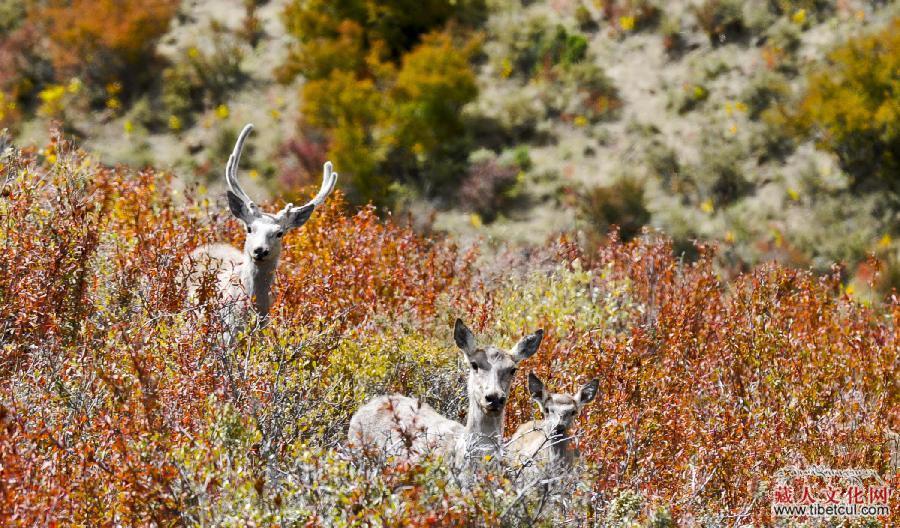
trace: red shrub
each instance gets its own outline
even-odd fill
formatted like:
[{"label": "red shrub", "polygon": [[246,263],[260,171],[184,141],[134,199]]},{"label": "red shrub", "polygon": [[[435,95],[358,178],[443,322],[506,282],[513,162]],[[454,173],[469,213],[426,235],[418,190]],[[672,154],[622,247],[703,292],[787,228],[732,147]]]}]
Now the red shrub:
[{"label": "red shrub", "polygon": [[[228,220],[228,237],[215,234],[229,213],[198,204],[192,197],[176,203],[168,176],[101,167],[58,139],[41,152],[15,152],[0,162],[0,245],[0,519],[13,526],[66,524],[173,525],[191,522],[200,493],[184,475],[183,454],[195,454],[208,469],[246,461],[260,502],[273,483],[267,469],[274,460],[295,464],[285,440],[233,448],[238,439],[210,437],[222,416],[233,413],[240,423],[227,430],[245,427],[264,438],[277,418],[267,414],[290,397],[302,401],[309,393],[284,391],[283,362],[265,355],[287,350],[286,337],[335,322],[337,339],[358,340],[373,332],[409,327],[452,350],[447,329],[452,318],[463,315],[477,331],[493,329],[504,290],[520,269],[539,274],[562,267],[592,271],[584,295],[618,295],[608,326],[583,331],[569,318],[528,320],[526,325],[547,330],[541,352],[525,365],[561,391],[594,376],[600,378],[600,395],[579,420],[580,446],[601,499],[624,489],[639,489],[648,499],[671,505],[676,519],[742,514],[763,525],[771,522],[761,488],[778,468],[795,462],[890,471],[885,433],[900,429],[900,323],[900,301],[895,296],[882,306],[865,307],[840,294],[838,280],[768,264],[727,283],[718,277],[712,250],[701,248],[699,261],[685,264],[674,257],[670,241],[639,238],[627,243],[614,241],[590,256],[566,239],[501,263],[495,274],[475,269],[473,253],[460,252],[451,242],[426,239],[366,208],[349,215],[340,197],[332,197],[304,228],[287,236],[271,330],[256,335],[239,354],[261,354],[240,378],[219,343],[216,320],[186,309],[177,269],[184,254],[212,238],[241,239],[236,222]],[[421,468],[379,472],[376,481],[359,480],[336,493],[365,505],[347,515],[384,514],[378,489],[396,489],[410,519],[462,524],[499,523],[498,511],[458,503],[450,491],[424,479]],[[532,408],[518,379],[509,407],[507,428],[514,428]],[[342,443],[344,431],[327,423],[323,430],[301,433],[327,447]],[[350,470],[316,457],[317,475]],[[316,352],[305,358],[316,363],[305,375],[317,379],[325,369]],[[224,486],[213,477],[201,492],[214,500]],[[269,497],[259,508],[272,512],[281,499]],[[338,408],[332,415],[348,416],[352,408]],[[317,505],[332,499],[317,495]]]}]

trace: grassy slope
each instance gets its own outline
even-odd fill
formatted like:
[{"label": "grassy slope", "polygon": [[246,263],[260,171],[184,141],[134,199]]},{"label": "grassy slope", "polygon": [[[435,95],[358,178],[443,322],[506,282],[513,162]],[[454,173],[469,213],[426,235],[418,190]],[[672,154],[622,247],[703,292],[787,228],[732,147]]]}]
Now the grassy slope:
[{"label": "grassy slope", "polygon": [[[872,250],[897,220],[896,215],[876,217],[878,196],[849,196],[846,179],[833,156],[816,150],[811,143],[801,144],[785,157],[761,161],[753,146],[767,134],[764,126],[732,108],[755,78],[766,71],[759,34],[743,42],[714,47],[699,27],[690,9],[697,1],[666,2],[662,16],[678,21],[686,50],[674,58],[665,53],[660,28],[616,34],[604,20],[590,34],[590,59],[604,69],[624,102],[618,119],[580,127],[558,118],[545,118],[537,125],[551,140],[528,145],[534,166],[525,177],[525,199],[487,226],[467,213],[420,201],[410,209],[422,224],[437,207],[433,228],[456,234],[463,242],[483,238],[496,243],[540,243],[555,233],[588,227],[578,213],[581,191],[607,184],[624,175],[641,179],[653,224],[682,241],[695,238],[734,241],[728,252],[740,261],[753,263],[774,258],[826,272],[833,261],[857,262]],[[289,39],[279,17],[288,0],[272,0],[259,8],[264,32],[256,50],[243,43],[242,69],[249,77],[227,101],[228,117],[218,117],[212,108],[197,117],[195,125],[178,133],[121,133],[130,114],[101,122],[86,115],[86,146],[106,161],[173,168],[182,182],[200,180],[218,190],[221,185],[219,167],[227,154],[224,143],[245,121],[258,124],[246,165],[259,169],[244,176],[254,195],[263,199],[280,191],[276,175],[292,163],[279,155],[279,146],[296,134],[298,82],[286,87],[273,82],[272,70],[281,63]],[[652,150],[670,149],[684,170],[710,163],[703,156],[703,142],[713,142],[712,157],[717,157],[717,146],[734,147],[720,156],[725,164],[735,166],[753,188],[747,196],[726,208],[705,209],[700,201],[672,193],[647,160]],[[900,12],[896,1],[873,9],[868,2],[849,2],[831,17],[799,31],[801,42],[795,54],[797,69],[785,77],[794,93],[802,88],[803,72],[822,60],[828,50],[852,36],[877,29]],[[186,1],[169,35],[161,40],[160,53],[172,57],[190,46],[208,47],[213,24],[236,32],[245,14],[240,0],[217,0],[212,2]],[[535,14],[573,29],[575,1],[533,2],[523,8],[512,2],[495,2],[486,31],[488,56],[497,33]],[[537,87],[521,81],[500,78],[492,59],[479,66],[481,93],[471,112],[504,107],[504,101],[531,95]],[[673,103],[696,83],[702,84],[710,96],[692,110],[681,114]],[[37,119],[26,126],[22,141],[42,141],[48,125]],[[745,11],[751,17],[753,2],[746,2]]]},{"label": "grassy slope", "polygon": [[[612,35],[605,24],[590,36],[593,58],[610,76],[624,102],[619,120],[584,128],[557,120],[543,124],[557,138],[550,144],[531,148],[535,168],[531,174],[556,173],[562,185],[575,187],[609,184],[620,174],[633,174],[646,178],[649,207],[654,214],[653,224],[670,232],[680,224],[690,224],[703,237],[722,239],[733,226],[720,215],[706,213],[697,208],[682,210],[676,206],[680,199],[655,183],[643,158],[652,139],[673,150],[682,166],[699,163],[702,139],[716,136],[747,143],[761,130],[740,112],[727,113],[726,104],[738,102],[753,77],[767,70],[759,47],[754,41],[713,47],[688,10],[697,2],[665,2],[664,14],[680,20],[687,51],[674,59],[666,54],[660,32],[652,30],[622,36]],[[759,163],[751,159],[740,160],[740,168],[756,186],[755,194],[747,198],[744,208],[754,211],[762,226],[770,222],[784,232],[805,229],[807,223],[816,221],[814,207],[790,207],[787,189],[802,189],[801,174],[812,166],[822,180],[842,178],[834,156],[815,150],[813,144],[804,144],[785,159]],[[849,37],[878,29],[900,12],[896,3],[877,10],[863,9],[863,17],[846,11],[803,31],[798,55],[801,73],[823,59],[826,53]],[[519,211],[486,229],[497,238],[539,241],[554,232],[579,226],[576,217],[554,200],[545,200],[526,214]],[[575,2],[555,2],[556,9],[538,1],[524,9],[512,8],[491,21],[507,26],[537,13],[572,28]],[[669,102],[683,87],[700,82],[707,88],[710,97],[695,110],[681,114]],[[512,83],[497,83],[497,73],[489,67],[482,72],[484,106],[496,104],[513,91],[527,89]],[[454,232],[484,233],[484,227],[471,225],[465,215],[451,212],[439,215],[438,225]],[[794,92],[802,87],[802,74],[787,78]],[[866,216],[849,222],[867,222]],[[753,236],[771,237],[764,231]],[[847,233],[839,233],[840,240],[847,238]],[[881,235],[873,229],[869,236]],[[839,231],[854,228],[838,226]]]}]

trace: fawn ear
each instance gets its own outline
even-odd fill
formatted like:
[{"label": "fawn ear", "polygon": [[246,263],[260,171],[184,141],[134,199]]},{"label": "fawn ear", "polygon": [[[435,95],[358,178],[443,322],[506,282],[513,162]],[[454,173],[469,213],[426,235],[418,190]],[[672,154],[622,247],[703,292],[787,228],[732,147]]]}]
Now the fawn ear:
[{"label": "fawn ear", "polygon": [[543,337],[543,330],[537,330],[536,332],[521,339],[513,348],[510,352],[511,355],[516,362],[520,362],[532,356],[537,352]]},{"label": "fawn ear", "polygon": [[228,203],[231,213],[238,219],[249,225],[253,221],[256,216],[246,201],[241,198],[231,190],[227,190],[227,195]]},{"label": "fawn ear", "polygon": [[532,398],[539,403],[543,403],[545,401],[546,397],[545,387],[543,383],[534,373],[530,372],[528,376],[528,391]]},{"label": "fawn ear", "polygon": [[584,385],[580,390],[576,397],[579,406],[584,405],[594,399],[598,391],[599,383],[599,379],[593,379]]},{"label": "fawn ear", "polygon": [[467,356],[473,353],[476,347],[474,335],[468,327],[463,323],[462,319],[458,318],[457,317],[454,328],[454,339],[458,347],[465,352]]}]

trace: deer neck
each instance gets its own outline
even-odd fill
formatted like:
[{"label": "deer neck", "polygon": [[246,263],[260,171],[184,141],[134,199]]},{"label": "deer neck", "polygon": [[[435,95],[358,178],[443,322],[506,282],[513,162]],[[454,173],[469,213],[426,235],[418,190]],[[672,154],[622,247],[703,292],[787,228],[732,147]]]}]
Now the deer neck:
[{"label": "deer neck", "polygon": [[566,431],[562,436],[556,433],[553,426],[548,421],[542,421],[542,430],[549,444],[550,450],[550,458],[553,463],[569,463],[571,455],[571,443],[572,439]]},{"label": "deer neck", "polygon": [[465,433],[467,448],[470,450],[476,449],[480,451],[494,451],[498,449],[502,438],[504,413],[502,410],[500,413],[487,413],[470,397],[468,413],[465,428]]},{"label": "deer neck", "polygon": [[271,295],[271,288],[274,281],[277,260],[259,262],[245,255],[245,265],[242,271],[242,284],[245,290],[250,297],[254,307],[259,315],[264,316],[268,314],[272,302]]}]

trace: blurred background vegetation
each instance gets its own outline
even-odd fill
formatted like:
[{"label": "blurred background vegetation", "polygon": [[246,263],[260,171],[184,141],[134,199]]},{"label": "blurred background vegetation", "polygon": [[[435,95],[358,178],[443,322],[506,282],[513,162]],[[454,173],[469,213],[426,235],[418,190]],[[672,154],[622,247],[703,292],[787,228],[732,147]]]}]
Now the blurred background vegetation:
[{"label": "blurred background vegetation", "polygon": [[520,0],[208,0],[0,0],[0,123],[22,144],[45,144],[52,121],[108,164],[170,167],[182,184],[218,190],[221,168],[239,127],[248,120],[259,126],[248,153],[248,185],[257,196],[295,197],[317,180],[322,161],[332,159],[343,176],[340,185],[351,203],[406,213],[417,230],[453,233],[465,242],[479,236],[494,244],[538,244],[561,232],[577,232],[590,247],[604,243],[613,224],[627,241],[648,225],[672,236],[677,254],[695,258],[694,240],[718,241],[721,269],[739,271],[769,259],[825,273],[839,262],[849,292],[864,301],[880,298],[900,283],[900,4],[877,0],[554,0],[545,2]]}]

